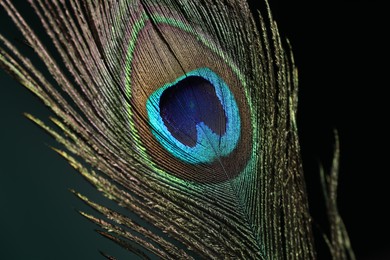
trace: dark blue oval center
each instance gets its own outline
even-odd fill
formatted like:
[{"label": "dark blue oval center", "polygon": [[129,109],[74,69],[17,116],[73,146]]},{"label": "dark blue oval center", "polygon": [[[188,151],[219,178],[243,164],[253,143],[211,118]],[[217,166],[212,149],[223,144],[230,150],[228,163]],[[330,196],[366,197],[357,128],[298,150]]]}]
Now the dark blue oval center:
[{"label": "dark blue oval center", "polygon": [[201,122],[208,126],[213,132],[221,136],[226,133],[226,116],[222,105],[216,94],[214,86],[207,80],[199,76],[189,76],[178,82],[175,85],[168,88],[162,93],[159,104],[160,110],[160,115],[165,125],[173,137],[182,143],[190,147],[194,147],[197,143],[197,130],[196,126]]}]

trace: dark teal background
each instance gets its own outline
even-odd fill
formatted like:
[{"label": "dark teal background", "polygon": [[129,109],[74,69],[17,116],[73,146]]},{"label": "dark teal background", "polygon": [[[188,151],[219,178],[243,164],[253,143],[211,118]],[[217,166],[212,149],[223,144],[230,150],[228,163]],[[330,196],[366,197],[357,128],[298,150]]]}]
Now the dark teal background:
[{"label": "dark teal background", "polygon": [[91,213],[95,213],[76,198],[68,189],[73,188],[94,199],[103,200],[99,194],[72,168],[62,158],[49,148],[50,146],[59,147],[53,139],[22,115],[26,111],[45,120],[49,114],[46,109],[34,96],[4,73],[0,72],[1,93],[0,98],[0,145],[0,259],[103,259],[98,252],[98,250],[109,252],[123,260],[129,254],[108,240],[92,231],[97,227],[79,215],[76,210],[81,209]]},{"label": "dark teal background", "polygon": [[[339,207],[351,236],[351,240],[359,259],[390,259],[388,248],[390,244],[389,234],[388,191],[388,153],[379,149],[388,149],[388,97],[386,93],[388,86],[388,65],[382,65],[388,45],[385,40],[388,28],[384,13],[384,5],[367,1],[348,1],[344,0],[320,2],[316,1],[291,1],[271,0],[270,3],[283,35],[288,36],[292,42],[300,74],[299,128],[301,140],[305,172],[312,211],[315,223],[326,230],[326,224],[318,176],[318,162],[329,165],[332,149],[332,129],[337,128],[340,133],[342,154],[340,178]],[[0,259],[100,259],[98,250],[109,252],[121,259],[126,259],[127,252],[92,231],[97,227],[78,214],[77,209],[93,212],[67,190],[73,188],[98,201],[105,200],[48,146],[59,147],[49,136],[24,117],[22,113],[27,112],[46,120],[49,114],[46,108],[30,93],[4,73],[0,73]],[[327,259],[327,255],[321,251],[318,259]]]}]

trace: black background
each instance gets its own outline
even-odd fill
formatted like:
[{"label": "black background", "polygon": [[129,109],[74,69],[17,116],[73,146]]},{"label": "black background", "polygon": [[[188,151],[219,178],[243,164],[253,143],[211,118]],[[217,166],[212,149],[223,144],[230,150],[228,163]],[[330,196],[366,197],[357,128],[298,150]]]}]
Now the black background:
[{"label": "black background", "polygon": [[[282,35],[286,36],[291,40],[299,71],[300,87],[300,94],[298,119],[304,166],[312,214],[317,225],[326,230],[325,216],[318,176],[318,166],[320,162],[328,169],[332,157],[333,129],[338,129],[341,145],[341,162],[338,204],[351,238],[352,245],[359,259],[390,259],[389,219],[388,184],[388,140],[387,113],[388,97],[385,93],[389,84],[386,80],[388,75],[387,52],[388,44],[385,39],[389,30],[387,24],[384,5],[374,1],[339,1],[271,1],[271,7],[279,24]],[[321,253],[319,258],[326,259],[326,253]]]},{"label": "black background", "polygon": [[[387,167],[388,155],[387,115],[388,61],[386,56],[388,45],[385,39],[389,31],[385,17],[385,4],[373,1],[285,1],[271,0],[270,4],[283,36],[288,37],[292,44],[300,75],[299,127],[305,173],[313,217],[315,225],[326,231],[326,221],[318,174],[319,163],[329,168],[333,146],[333,128],[339,131],[341,146],[341,161],[339,195],[339,208],[350,234],[352,245],[359,259],[390,259],[389,218],[388,185],[387,176],[390,172]],[[1,145],[0,152],[0,259],[98,259],[98,249],[111,252],[123,260],[128,253],[91,231],[96,227],[77,214],[74,209],[90,210],[69,193],[67,188],[73,188],[93,197],[98,197],[98,193],[81,179],[69,165],[52,151],[49,146],[58,147],[52,139],[21,115],[24,111],[45,119],[49,114],[36,98],[4,73],[0,71],[0,141]],[[322,247],[319,259],[327,259],[327,255]],[[315,227],[317,234],[320,228]]]}]

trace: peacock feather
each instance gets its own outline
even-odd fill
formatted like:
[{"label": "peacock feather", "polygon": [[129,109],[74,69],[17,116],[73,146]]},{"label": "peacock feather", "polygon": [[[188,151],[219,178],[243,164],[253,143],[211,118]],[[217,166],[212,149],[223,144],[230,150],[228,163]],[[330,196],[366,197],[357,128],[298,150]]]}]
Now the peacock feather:
[{"label": "peacock feather", "polygon": [[[316,257],[299,150],[296,121],[297,103],[297,72],[288,42],[282,43],[267,2],[262,2],[258,12],[252,13],[246,1],[188,0],[59,1],[29,0],[29,6],[45,31],[47,40],[43,41],[19,9],[9,0],[1,0],[2,15],[7,14],[22,34],[25,42],[34,52],[22,53],[8,37],[0,35],[0,66],[41,99],[53,112],[53,127],[28,113],[27,117],[51,134],[66,150],[53,148],[103,194],[128,210],[136,217],[120,213],[92,201],[77,191],[73,191],[79,198],[100,213],[100,217],[80,212],[103,229],[98,232],[142,258],[157,257],[165,259],[312,259]],[[329,189],[329,209],[332,226],[331,249],[334,258],[346,259],[348,254],[347,237],[337,212],[334,189]],[[324,183],[330,187],[336,187],[336,170]]]}]

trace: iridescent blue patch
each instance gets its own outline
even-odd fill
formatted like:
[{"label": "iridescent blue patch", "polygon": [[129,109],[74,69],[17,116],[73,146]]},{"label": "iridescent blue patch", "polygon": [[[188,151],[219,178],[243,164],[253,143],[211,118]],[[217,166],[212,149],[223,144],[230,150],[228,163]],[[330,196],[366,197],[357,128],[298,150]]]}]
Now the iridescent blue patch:
[{"label": "iridescent blue patch", "polygon": [[146,106],[152,133],[162,146],[173,155],[177,158],[185,162],[193,164],[204,163],[213,163],[217,158],[227,156],[236,148],[241,132],[241,125],[238,107],[234,97],[227,85],[218,75],[208,68],[200,68],[187,73],[178,78],[173,82],[166,84],[157,90],[148,98]]}]

